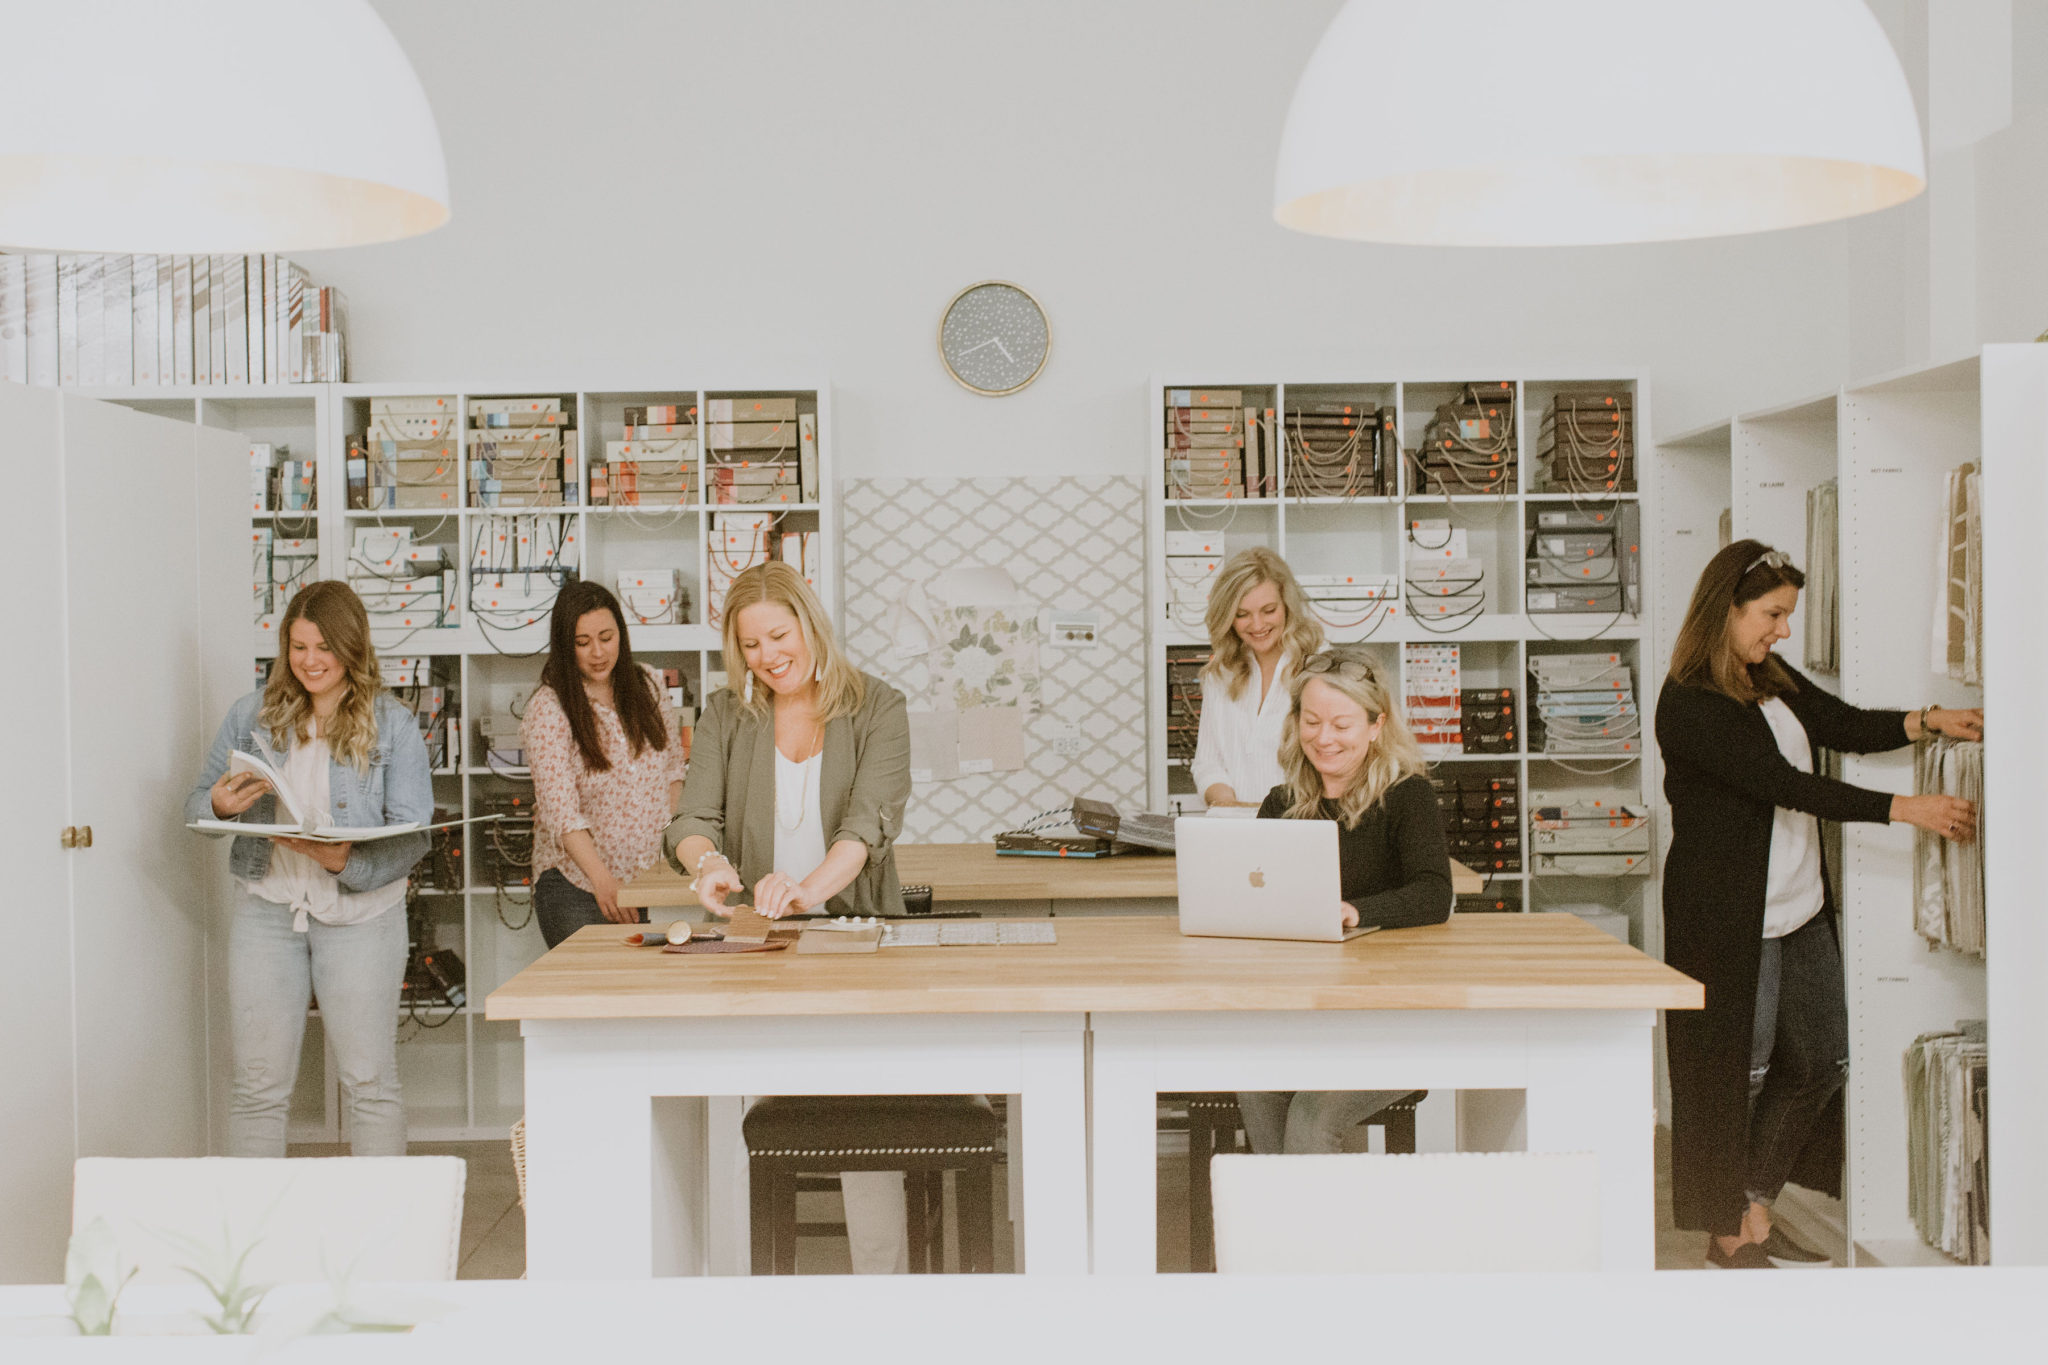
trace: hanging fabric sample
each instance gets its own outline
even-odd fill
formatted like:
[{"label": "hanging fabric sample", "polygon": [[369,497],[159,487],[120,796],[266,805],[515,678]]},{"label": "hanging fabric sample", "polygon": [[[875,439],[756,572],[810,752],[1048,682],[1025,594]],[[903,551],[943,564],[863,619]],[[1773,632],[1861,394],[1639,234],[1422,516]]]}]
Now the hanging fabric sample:
[{"label": "hanging fabric sample", "polygon": [[1907,1116],[1908,1208],[1924,1242],[1965,1263],[1979,1265],[1990,1263],[1988,1155],[1988,1079],[1986,1031],[1983,1021],[1962,1021],[1956,1031],[1921,1035],[1905,1050],[1903,1065]]},{"label": "hanging fabric sample", "polygon": [[1956,843],[1923,830],[1915,830],[1914,890],[1915,930],[1931,942],[1981,956],[1985,953],[1985,914],[1983,776],[1983,743],[1938,737],[1919,746],[1915,755],[1915,794],[1945,794],[1972,802],[1978,809],[1978,838],[1971,844]]},{"label": "hanging fabric sample", "polygon": [[1837,674],[1840,669],[1839,552],[1839,502],[1837,481],[1829,480],[1806,492],[1807,538],[1805,562],[1806,584],[1802,607],[1804,614],[1804,664],[1807,669]]}]

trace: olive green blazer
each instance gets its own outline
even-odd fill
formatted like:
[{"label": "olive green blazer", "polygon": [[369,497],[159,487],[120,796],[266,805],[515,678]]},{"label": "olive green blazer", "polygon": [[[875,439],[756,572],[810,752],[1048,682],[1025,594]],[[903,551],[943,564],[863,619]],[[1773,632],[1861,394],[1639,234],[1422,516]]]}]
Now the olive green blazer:
[{"label": "olive green blazer", "polygon": [[[863,673],[866,694],[858,711],[825,725],[820,773],[820,812],[828,846],[853,838],[866,845],[869,859],[860,874],[825,906],[833,913],[852,915],[903,914],[902,894],[893,852],[911,789],[907,709],[904,694],[877,678]],[[730,859],[749,888],[774,869],[775,751],[772,717],[756,716],[727,688],[712,696],[698,723],[678,815],[666,829],[663,852],[677,868],[676,848],[686,837],[705,836]]]}]

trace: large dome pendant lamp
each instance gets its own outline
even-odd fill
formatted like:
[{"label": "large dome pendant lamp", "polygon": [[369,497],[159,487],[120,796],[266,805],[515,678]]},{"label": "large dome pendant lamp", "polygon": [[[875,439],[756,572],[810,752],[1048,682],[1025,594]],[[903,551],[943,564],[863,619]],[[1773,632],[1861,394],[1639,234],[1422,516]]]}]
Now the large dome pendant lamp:
[{"label": "large dome pendant lamp", "polygon": [[446,168],[433,113],[406,55],[366,0],[0,0],[0,27],[10,59],[0,86],[0,248],[41,251],[239,254],[323,249],[387,241],[436,229],[450,217]]},{"label": "large dome pendant lamp", "polygon": [[1274,216],[1285,227],[1317,235],[1386,243],[1470,246],[1586,245],[1685,239],[1796,227],[1872,212],[1910,199],[1925,187],[1925,162],[1919,123],[1905,75],[1885,34],[1862,0],[1348,0],[1324,35],[1297,84],[1279,148]]}]

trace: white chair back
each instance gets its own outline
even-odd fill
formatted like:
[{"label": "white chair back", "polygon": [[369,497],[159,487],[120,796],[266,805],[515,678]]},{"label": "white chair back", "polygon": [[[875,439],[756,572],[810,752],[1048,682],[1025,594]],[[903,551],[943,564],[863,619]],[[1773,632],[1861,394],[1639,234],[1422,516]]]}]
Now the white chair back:
[{"label": "white chair back", "polygon": [[1600,1269],[1600,1170],[1593,1154],[1472,1153],[1468,1154],[1217,1156],[1211,1160],[1217,1266],[1221,1273],[1431,1272]]},{"label": "white chair back", "polygon": [[318,1282],[346,1273],[358,1281],[432,1281],[456,1278],[467,1164],[451,1155],[377,1158],[263,1159],[238,1158],[81,1158],[74,1166],[73,1231],[102,1216],[111,1225],[124,1266],[138,1268],[137,1283],[192,1283],[181,1267],[194,1265],[194,1254],[179,1238],[193,1238],[218,1252],[225,1240],[232,1260],[255,1242],[244,1268],[245,1279],[261,1283]]}]

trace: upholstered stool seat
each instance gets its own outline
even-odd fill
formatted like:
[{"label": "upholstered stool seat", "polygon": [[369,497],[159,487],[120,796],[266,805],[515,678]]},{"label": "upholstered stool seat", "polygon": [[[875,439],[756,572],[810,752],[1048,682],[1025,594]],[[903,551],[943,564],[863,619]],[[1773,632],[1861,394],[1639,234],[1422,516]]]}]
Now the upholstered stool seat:
[{"label": "upholstered stool seat", "polygon": [[1002,1123],[984,1096],[777,1096],[759,1100],[743,1118],[742,1129],[749,1156],[752,1263],[753,1274],[795,1274],[795,1242],[801,1230],[794,1207],[800,1179],[849,1171],[903,1171],[911,1273],[937,1273],[944,1265],[943,1178],[948,1170],[956,1173],[961,1268],[969,1272],[993,1272],[993,1166],[1002,1138]]}]

